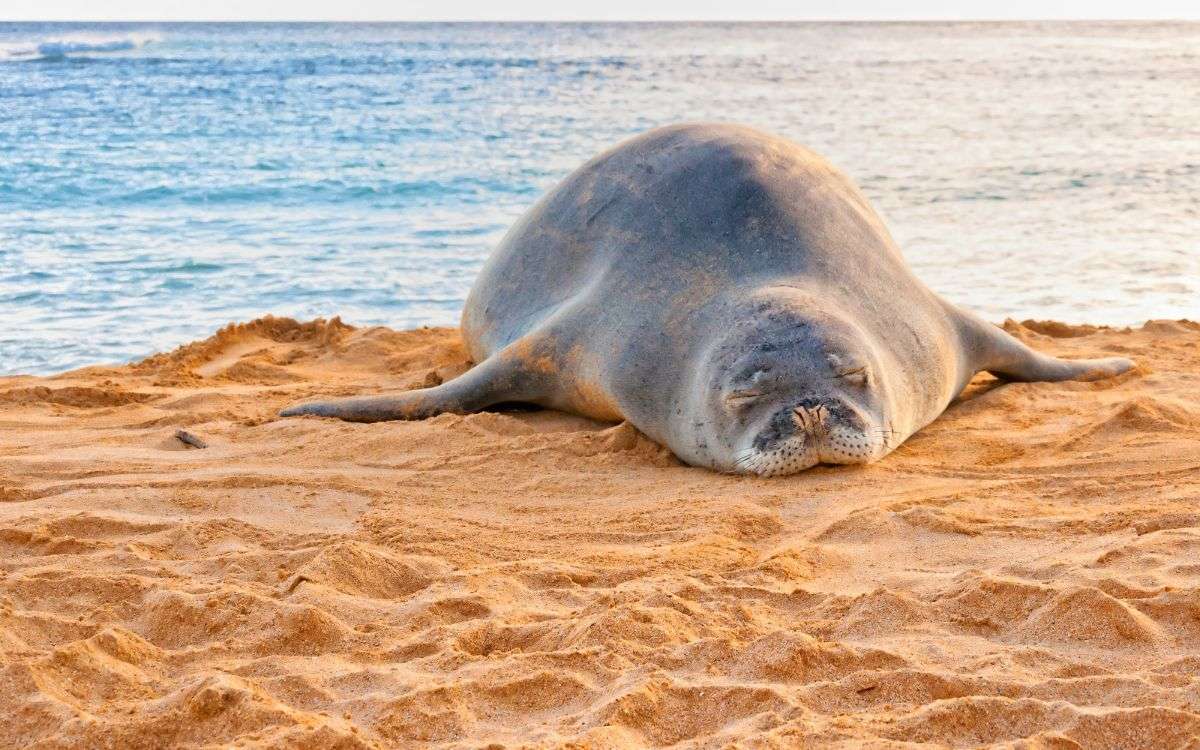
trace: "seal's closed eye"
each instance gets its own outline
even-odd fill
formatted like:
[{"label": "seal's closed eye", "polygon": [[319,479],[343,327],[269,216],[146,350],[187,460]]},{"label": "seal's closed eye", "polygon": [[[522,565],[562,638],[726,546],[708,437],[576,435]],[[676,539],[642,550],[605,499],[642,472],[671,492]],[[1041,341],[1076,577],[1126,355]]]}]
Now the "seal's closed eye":
[{"label": "seal's closed eye", "polygon": [[845,381],[856,385],[865,386],[870,382],[869,369],[865,366],[839,369],[835,371],[837,376]]},{"label": "seal's closed eye", "polygon": [[733,404],[744,404],[762,396],[764,393],[762,390],[754,388],[736,389],[726,396],[726,401]]},{"label": "seal's closed eye", "polygon": [[869,366],[848,360],[835,353],[828,353],[827,359],[836,377],[854,385],[864,386],[870,383]]}]

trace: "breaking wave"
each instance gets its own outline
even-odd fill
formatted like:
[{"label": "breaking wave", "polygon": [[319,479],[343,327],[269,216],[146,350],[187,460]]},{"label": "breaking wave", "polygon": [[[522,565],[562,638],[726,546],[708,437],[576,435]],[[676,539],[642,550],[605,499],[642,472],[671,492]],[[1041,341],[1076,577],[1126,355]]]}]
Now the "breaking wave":
[{"label": "breaking wave", "polygon": [[160,40],[157,35],[145,33],[130,34],[125,33],[108,35],[86,34],[76,34],[38,40],[6,42],[0,43],[0,61],[17,61],[52,60],[75,56],[86,56],[131,51]]}]

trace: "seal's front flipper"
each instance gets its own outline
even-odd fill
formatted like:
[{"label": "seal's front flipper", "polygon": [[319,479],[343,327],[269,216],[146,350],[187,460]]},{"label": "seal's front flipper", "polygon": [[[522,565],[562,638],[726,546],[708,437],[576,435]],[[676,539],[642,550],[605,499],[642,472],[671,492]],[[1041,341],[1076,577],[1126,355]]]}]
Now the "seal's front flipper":
[{"label": "seal's front flipper", "polygon": [[1026,348],[1027,352],[1023,356],[990,365],[986,368],[990,373],[1004,379],[1027,382],[1044,381],[1090,381],[1110,378],[1128,371],[1135,365],[1131,360],[1119,357],[1095,359],[1065,360],[1047,356]]},{"label": "seal's front flipper", "polygon": [[981,361],[976,370],[985,370],[1002,379],[1026,382],[1046,381],[1051,382],[1072,380],[1079,381],[1101,380],[1121,374],[1131,369],[1135,365],[1131,360],[1118,357],[1098,359],[1065,360],[1039,353],[998,327],[969,315],[974,342],[972,348]]},{"label": "seal's front flipper", "polygon": [[441,413],[468,413],[478,411],[499,403],[531,400],[536,398],[532,378],[527,377],[516,360],[501,353],[489,358],[457,378],[437,386],[409,391],[391,395],[342,399],[293,405],[280,412],[281,417],[308,415],[326,416],[354,422],[373,422],[395,420],[416,420],[431,417]]}]

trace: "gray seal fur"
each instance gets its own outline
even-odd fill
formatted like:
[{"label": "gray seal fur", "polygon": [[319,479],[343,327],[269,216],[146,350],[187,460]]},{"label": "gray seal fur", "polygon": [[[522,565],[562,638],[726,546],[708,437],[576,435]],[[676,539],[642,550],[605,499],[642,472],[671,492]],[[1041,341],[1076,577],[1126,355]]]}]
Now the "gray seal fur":
[{"label": "gray seal fur", "polygon": [[978,371],[1020,381],[1088,380],[1114,376],[1133,367],[1127,359],[1063,360],[1039,354],[1002,330],[939,298],[912,274],[881,220],[849,178],[815,153],[784,139],[746,127],[720,124],[686,124],[656,129],[603,152],[563,180],[517,221],[485,264],[470,293],[462,316],[461,333],[476,367],[443,385],[393,395],[303,404],[282,411],[282,416],[312,414],[356,421],[418,419],[444,412],[466,413],[509,402],[529,403],[604,420],[626,420],[691,465],[732,473],[786,475],[819,464],[854,464],[877,460],[941,414]]}]

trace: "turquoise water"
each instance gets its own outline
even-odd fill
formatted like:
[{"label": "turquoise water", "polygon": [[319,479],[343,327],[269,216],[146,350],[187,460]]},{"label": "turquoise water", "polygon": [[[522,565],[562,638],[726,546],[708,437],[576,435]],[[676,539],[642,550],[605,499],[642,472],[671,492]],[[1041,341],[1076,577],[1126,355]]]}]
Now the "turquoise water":
[{"label": "turquoise water", "polygon": [[736,120],[779,132],[818,149],[851,174],[883,213],[919,275],[942,294],[996,320],[1009,316],[1125,324],[1156,317],[1200,316],[1200,24],[1030,24],[546,25],[82,25],[0,24],[0,320],[0,372],[51,372],[90,363],[126,361],[206,335],[225,322],[271,313],[305,318],[338,315],[356,324],[454,324],[474,274],[507,225],[544,190],[596,151],[648,127],[684,120]]}]

